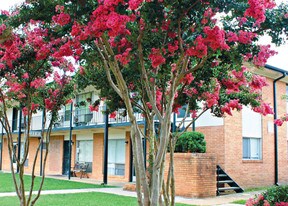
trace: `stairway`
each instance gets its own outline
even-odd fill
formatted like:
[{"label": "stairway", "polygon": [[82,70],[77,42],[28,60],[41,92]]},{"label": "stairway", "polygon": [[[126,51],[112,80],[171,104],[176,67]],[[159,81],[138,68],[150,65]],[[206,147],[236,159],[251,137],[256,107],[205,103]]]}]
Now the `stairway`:
[{"label": "stairway", "polygon": [[228,175],[218,164],[217,166],[217,195],[225,194],[226,191],[233,191],[233,190],[237,193],[241,193],[245,191]]}]

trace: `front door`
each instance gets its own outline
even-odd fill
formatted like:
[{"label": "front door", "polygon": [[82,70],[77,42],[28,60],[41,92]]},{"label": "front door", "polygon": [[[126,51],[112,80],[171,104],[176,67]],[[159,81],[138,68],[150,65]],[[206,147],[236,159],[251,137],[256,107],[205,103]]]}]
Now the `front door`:
[{"label": "front door", "polygon": [[62,174],[64,175],[68,175],[70,170],[69,165],[69,141],[64,141],[64,146],[63,159]]}]

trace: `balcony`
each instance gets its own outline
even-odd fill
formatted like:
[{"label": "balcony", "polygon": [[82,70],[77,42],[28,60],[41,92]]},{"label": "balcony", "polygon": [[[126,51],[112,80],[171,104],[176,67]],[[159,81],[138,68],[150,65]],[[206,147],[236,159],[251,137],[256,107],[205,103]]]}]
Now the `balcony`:
[{"label": "balcony", "polygon": [[[72,111],[72,126],[73,128],[89,126],[98,125],[105,125],[105,116],[103,112],[105,108],[100,107],[98,112],[92,112],[88,109],[76,109]],[[65,112],[59,112],[58,120],[53,124],[53,129],[68,128],[70,127],[70,110],[66,110]],[[115,118],[109,118],[109,124],[117,124],[126,123],[130,121],[127,115],[125,116],[123,115],[125,110],[123,109],[119,109],[116,114]],[[33,115],[31,123],[31,131],[38,131],[42,129],[42,115]],[[9,120],[9,123],[13,132],[19,132],[19,119]],[[144,119],[140,113],[135,113],[137,121],[144,121]],[[45,129],[49,128],[48,127],[49,121],[48,119],[45,125]],[[21,123],[21,129],[23,132],[24,128],[24,123]],[[2,130],[2,124],[0,128]],[[48,117],[49,119],[49,114]]]}]

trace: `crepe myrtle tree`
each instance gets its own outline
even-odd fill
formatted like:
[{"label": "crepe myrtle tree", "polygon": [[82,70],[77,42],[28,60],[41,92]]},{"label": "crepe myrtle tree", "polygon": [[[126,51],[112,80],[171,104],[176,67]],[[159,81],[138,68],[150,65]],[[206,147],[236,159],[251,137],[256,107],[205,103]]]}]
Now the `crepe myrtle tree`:
[{"label": "crepe myrtle tree", "polygon": [[[55,38],[51,38],[49,30],[43,27],[43,23],[39,21],[32,21],[22,25],[17,28],[10,25],[10,18],[13,18],[8,12],[2,11],[1,17],[0,34],[0,76],[1,80],[0,95],[0,121],[6,133],[8,150],[10,162],[10,167],[16,192],[22,206],[34,205],[39,197],[44,182],[46,162],[47,158],[51,132],[53,123],[58,119],[58,111],[71,97],[73,87],[70,75],[74,70],[74,65],[64,57],[68,55],[59,48],[67,41],[65,39]],[[19,160],[15,151],[13,153],[13,131],[8,110],[17,107],[23,115],[24,127],[22,131],[21,144],[23,147]],[[44,110],[43,114],[43,124],[49,127],[42,127],[41,134],[41,138],[34,154],[31,154],[30,140],[32,117],[38,110]],[[46,145],[46,152],[44,152],[43,173],[40,185],[34,186],[35,178],[36,164],[39,160],[40,146],[43,141]],[[24,165],[28,155],[34,159],[30,161],[32,170],[31,179],[24,179],[25,168]],[[19,171],[18,175],[15,174],[15,170],[12,159],[16,160],[16,164]],[[34,190],[38,191],[35,197],[31,195]],[[28,188],[24,186],[28,180]],[[24,194],[28,189],[28,195]]]},{"label": "crepe myrtle tree", "polygon": [[[120,107],[124,107],[131,123],[131,136],[136,176],[136,186],[139,205],[175,205],[175,188],[173,158],[170,157],[168,177],[164,180],[165,155],[169,144],[171,157],[173,157],[173,148],[178,135],[171,136],[171,114],[178,111],[184,104],[194,120],[207,110],[217,116],[232,115],[232,110],[241,110],[242,105],[250,105],[253,110],[264,115],[273,113],[270,106],[261,100],[261,93],[262,87],[267,85],[264,78],[251,73],[244,65],[259,67],[263,66],[269,57],[275,54],[268,45],[258,45],[257,40],[266,33],[272,37],[272,41],[278,45],[284,42],[287,37],[288,20],[287,15],[287,5],[282,4],[276,8],[273,0],[251,0],[245,1],[221,0],[188,0],[179,1],[169,0],[148,1],[138,0],[113,0],[43,1],[39,0],[22,7],[19,12],[22,16],[22,20],[33,18],[37,20],[48,19],[50,27],[55,28],[53,35],[66,37],[67,41],[60,47],[60,51],[64,51],[79,57],[80,70],[78,74],[80,87],[84,87],[89,83],[101,90],[101,95],[109,105],[111,112]],[[142,112],[147,122],[148,128],[145,137],[134,116],[135,111]],[[143,135],[149,142],[149,164],[146,172],[144,163],[142,141]],[[154,122],[156,116],[159,122],[158,131],[155,135]],[[99,102],[90,105],[91,110],[98,111]],[[192,121],[186,125],[184,131],[191,125]],[[53,3],[58,4],[54,10]]]},{"label": "crepe myrtle tree", "polygon": [[[184,104],[196,120],[203,112],[209,109],[216,116],[232,115],[232,110],[241,110],[242,105],[250,105],[255,111],[265,115],[273,113],[269,105],[263,102],[261,98],[262,87],[267,85],[264,78],[251,73],[242,63],[246,62],[257,67],[263,66],[269,57],[275,54],[268,45],[260,45],[256,43],[259,38],[265,31],[272,36],[274,42],[279,44],[284,41],[278,36],[283,32],[287,35],[287,6],[283,5],[273,10],[275,2],[268,0],[230,1],[152,1],[132,0],[128,1],[120,0],[114,1],[104,0],[98,2],[87,23],[82,21],[74,22],[71,32],[71,36],[83,42],[86,48],[82,56],[84,60],[79,73],[91,79],[93,73],[106,74],[106,80],[121,99],[120,103],[124,104],[131,123],[131,135],[136,175],[136,186],[139,205],[175,205],[175,187],[173,163],[173,150],[177,138],[171,137],[171,113],[177,113]],[[148,176],[145,170],[142,140],[143,135],[134,115],[135,108],[141,109],[148,123],[148,131],[145,137],[149,142],[149,157]],[[165,156],[169,145],[171,158],[167,180],[164,181]],[[155,135],[153,122],[155,115],[159,122],[159,134]],[[278,25],[274,31],[270,29],[272,25]],[[268,25],[265,15],[271,17]],[[275,15],[279,20],[274,19]]]}]

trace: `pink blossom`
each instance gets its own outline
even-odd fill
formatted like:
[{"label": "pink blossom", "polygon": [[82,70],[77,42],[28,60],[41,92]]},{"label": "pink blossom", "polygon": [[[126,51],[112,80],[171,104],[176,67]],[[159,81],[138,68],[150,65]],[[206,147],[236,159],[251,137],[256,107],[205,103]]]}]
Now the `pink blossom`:
[{"label": "pink blossom", "polygon": [[29,112],[28,113],[28,108],[26,107],[25,106],[22,110],[23,115],[26,116],[27,116]]},{"label": "pink blossom", "polygon": [[73,100],[71,99],[68,100],[67,99],[65,103],[66,105],[69,104],[73,103]]},{"label": "pink blossom", "polygon": [[28,79],[29,78],[29,74],[27,72],[23,74],[22,77],[24,79]]},{"label": "pink blossom", "polygon": [[41,87],[45,87],[46,81],[45,83],[45,79],[39,78],[37,79],[36,79],[30,83],[30,87],[32,87],[36,89]]},{"label": "pink blossom", "polygon": [[195,110],[190,110],[191,116],[193,119],[197,117],[197,111]]},{"label": "pink blossom", "polygon": [[171,54],[175,54],[173,53],[178,50],[178,41],[175,41],[173,44],[169,43],[168,44],[168,50]]},{"label": "pink blossom", "polygon": [[215,28],[211,28],[207,26],[203,28],[204,33],[208,36],[205,38],[204,37],[204,42],[207,46],[211,47],[214,51],[218,49],[224,50],[228,50],[231,48],[226,44],[225,39],[225,31],[221,29],[217,26],[213,27]]},{"label": "pink blossom", "polygon": [[238,34],[238,41],[243,44],[250,44],[252,43],[252,39],[256,37],[258,35],[253,33],[254,32],[248,32],[240,30]]},{"label": "pink blossom", "polygon": [[7,30],[6,29],[6,25],[5,24],[1,24],[3,25],[0,25],[0,35],[2,35],[3,31]]},{"label": "pink blossom", "polygon": [[47,98],[45,100],[45,107],[46,109],[52,111],[50,110],[54,110],[53,109],[55,105],[55,104],[51,99]]},{"label": "pink blossom", "polygon": [[129,63],[130,59],[130,52],[132,49],[130,48],[128,48],[125,50],[126,51],[121,54],[116,55],[115,58],[123,65],[127,65]]},{"label": "pink blossom", "polygon": [[129,8],[132,10],[136,10],[143,1],[144,0],[129,0],[128,5],[129,3]]},{"label": "pink blossom", "polygon": [[261,23],[265,21],[266,17],[265,18],[265,13],[266,9],[271,9],[276,6],[274,0],[248,0],[249,7],[247,9],[244,14],[245,17],[252,17],[256,20],[255,24],[256,26],[260,26]]},{"label": "pink blossom", "polygon": [[152,107],[152,106],[150,102],[146,102],[146,104],[149,110],[150,109],[151,111]]},{"label": "pink blossom", "polygon": [[59,26],[63,26],[69,23],[70,23],[70,19],[71,19],[69,14],[64,13],[60,13],[60,14],[53,16],[52,19],[55,23],[61,25]]},{"label": "pink blossom", "polygon": [[33,111],[33,112],[39,108],[39,104],[31,103],[31,111]]},{"label": "pink blossom", "polygon": [[231,116],[232,116],[231,109],[226,103],[224,106],[224,107],[221,108],[221,112],[229,114]]},{"label": "pink blossom", "polygon": [[270,45],[261,45],[260,48],[260,50],[257,56],[254,56],[253,61],[253,63],[257,66],[264,66],[266,63],[269,57],[273,56],[273,55],[277,54],[277,52],[273,50],[270,49]]},{"label": "pink blossom", "polygon": [[239,17],[241,18],[238,18],[239,24],[239,26],[241,26],[245,23],[247,22],[247,18],[243,17]]},{"label": "pink blossom", "polygon": [[63,12],[64,10],[64,6],[60,5],[56,5],[55,10],[57,12]]},{"label": "pink blossom", "polygon": [[181,107],[181,105],[179,104],[174,104],[172,109],[172,113],[173,112],[177,114],[180,114],[179,110]]},{"label": "pink blossom", "polygon": [[238,37],[236,33],[235,35],[235,33],[230,31],[230,32],[227,33],[227,41],[230,42],[237,42],[238,41]]},{"label": "pink blossom", "polygon": [[204,40],[201,35],[199,35],[194,42],[194,46],[191,47],[186,50],[186,54],[189,56],[195,56],[199,58],[202,58],[207,55],[207,47],[204,43]]},{"label": "pink blossom", "polygon": [[187,84],[187,85],[191,84],[191,83],[194,79],[194,75],[193,77],[192,73],[188,73],[188,75],[187,73],[181,81],[183,84]]},{"label": "pink blossom", "polygon": [[149,59],[150,59],[152,63],[152,67],[155,68],[156,68],[162,64],[164,64],[166,60],[162,55],[160,52],[160,50],[155,48],[152,48],[152,51],[150,55],[149,54]]},{"label": "pink blossom", "polygon": [[[95,106],[93,105],[89,105],[89,109],[92,113],[94,111],[98,112],[99,110],[99,105]],[[111,116],[111,114],[109,115]],[[113,117],[109,117],[111,118]]]},{"label": "pink blossom", "polygon": [[114,119],[113,118],[115,119],[117,114],[115,110],[114,112],[113,112],[109,115],[109,119],[110,118]]},{"label": "pink blossom", "polygon": [[253,75],[252,80],[251,84],[250,82],[249,85],[253,90],[260,90],[263,88],[261,87],[268,86],[267,81],[266,83],[266,78],[264,77],[262,77],[258,75]]},{"label": "pink blossom", "polygon": [[253,108],[253,111],[257,112],[265,116],[269,114],[274,114],[273,110],[272,109],[269,104],[265,103],[262,102],[260,106],[258,107]]}]

